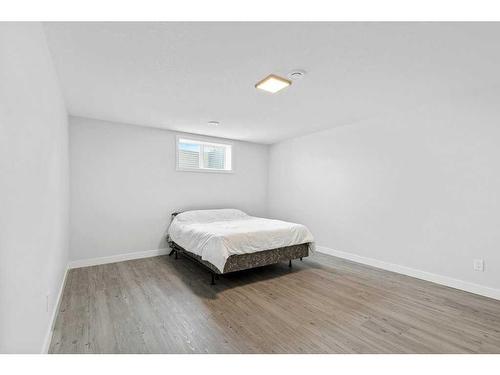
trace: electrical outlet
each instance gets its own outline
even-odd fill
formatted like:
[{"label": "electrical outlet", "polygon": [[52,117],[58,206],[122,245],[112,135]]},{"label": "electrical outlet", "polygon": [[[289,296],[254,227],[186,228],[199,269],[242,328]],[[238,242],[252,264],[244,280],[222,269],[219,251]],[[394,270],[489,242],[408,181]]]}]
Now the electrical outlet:
[{"label": "electrical outlet", "polygon": [[482,259],[474,259],[473,262],[473,268],[476,272],[477,271],[483,272],[484,270],[484,260]]}]

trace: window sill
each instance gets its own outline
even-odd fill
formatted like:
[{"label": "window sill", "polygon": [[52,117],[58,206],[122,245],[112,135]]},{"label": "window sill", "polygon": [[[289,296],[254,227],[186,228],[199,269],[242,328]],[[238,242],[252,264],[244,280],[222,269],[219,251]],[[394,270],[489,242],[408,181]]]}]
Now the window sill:
[{"label": "window sill", "polygon": [[234,172],[234,170],[225,170],[205,169],[197,169],[181,168],[177,167],[176,170],[176,171],[181,172],[187,172],[210,173],[229,174],[233,174]]}]

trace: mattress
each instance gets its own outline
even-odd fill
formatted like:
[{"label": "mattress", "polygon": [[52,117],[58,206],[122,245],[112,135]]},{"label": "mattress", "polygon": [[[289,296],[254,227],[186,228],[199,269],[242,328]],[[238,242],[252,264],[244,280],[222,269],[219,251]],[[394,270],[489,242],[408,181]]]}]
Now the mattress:
[{"label": "mattress", "polygon": [[314,240],[310,231],[303,225],[284,221],[250,216],[240,210],[232,209],[221,209],[217,210],[200,210],[183,212],[175,216],[168,230],[168,234],[172,241],[188,251],[200,256],[202,260],[210,262],[222,273],[226,262],[231,255],[248,254],[266,250],[307,243],[309,244],[309,252],[314,251]]}]

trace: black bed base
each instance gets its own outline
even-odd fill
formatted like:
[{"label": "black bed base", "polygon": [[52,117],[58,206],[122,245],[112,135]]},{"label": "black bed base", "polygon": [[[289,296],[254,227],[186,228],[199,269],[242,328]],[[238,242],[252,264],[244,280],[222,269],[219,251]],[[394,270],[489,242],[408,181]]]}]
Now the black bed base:
[{"label": "black bed base", "polygon": [[224,272],[220,272],[215,266],[208,262],[201,259],[201,257],[184,249],[167,237],[167,241],[171,249],[169,256],[174,255],[177,260],[179,253],[198,263],[208,270],[211,275],[211,285],[215,285],[215,281],[219,275],[278,263],[279,261],[288,260],[290,268],[292,266],[292,259],[301,259],[309,255],[309,244],[307,243],[280,248],[267,250],[249,254],[231,255],[228,259],[224,268]]},{"label": "black bed base", "polygon": [[190,253],[186,251],[179,250],[174,248],[173,247],[169,254],[170,257],[173,253],[175,255],[175,259],[178,259],[178,253],[184,254],[187,258],[199,264],[205,268],[210,272],[211,278],[211,285],[215,285],[215,280],[218,279],[219,274],[206,265],[205,264],[194,257],[189,255]]}]

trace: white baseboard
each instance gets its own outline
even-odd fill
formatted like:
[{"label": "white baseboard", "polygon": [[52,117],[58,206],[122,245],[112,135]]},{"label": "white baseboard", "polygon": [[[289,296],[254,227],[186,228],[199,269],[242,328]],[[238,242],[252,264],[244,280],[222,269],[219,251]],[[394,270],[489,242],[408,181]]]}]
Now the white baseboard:
[{"label": "white baseboard", "polygon": [[58,292],[56,302],[52,312],[49,326],[44,341],[41,354],[48,354],[49,349],[52,337],[56,319],[62,299],[62,297],[66,281],[69,268],[68,266],[64,273],[63,279]]},{"label": "white baseboard", "polygon": [[336,250],[322,246],[316,246],[317,251],[326,254],[363,264],[386,270],[405,275],[435,283],[462,290],[476,294],[500,300],[500,290],[449,277],[436,274],[404,266],[366,257],[351,253]]},{"label": "white baseboard", "polygon": [[130,253],[120,254],[106,257],[102,257],[70,261],[68,267],[71,269],[110,263],[120,262],[123,261],[137,259],[163,255],[167,254],[171,250],[167,248],[162,248],[164,249],[159,249],[143,251]]}]

